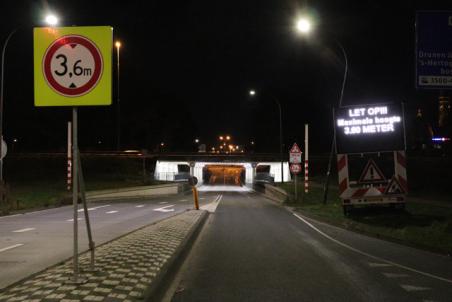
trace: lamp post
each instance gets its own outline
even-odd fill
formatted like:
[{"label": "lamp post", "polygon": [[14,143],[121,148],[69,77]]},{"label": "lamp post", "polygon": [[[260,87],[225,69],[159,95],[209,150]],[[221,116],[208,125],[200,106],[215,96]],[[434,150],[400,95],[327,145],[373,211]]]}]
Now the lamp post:
[{"label": "lamp post", "polygon": [[117,52],[117,119],[116,132],[117,138],[116,143],[117,143],[116,147],[117,151],[120,151],[121,147],[121,133],[120,128],[121,130],[120,111],[120,52],[121,42],[117,41],[116,40],[115,45]]},{"label": "lamp post", "polygon": [[[339,100],[339,107],[342,107],[343,96],[346,82],[348,73],[348,57],[344,47],[337,39],[333,40],[340,50],[344,58],[344,71]],[[328,164],[326,176],[326,180],[324,186],[324,192],[323,203],[326,203],[327,199],[328,192],[329,182],[331,171],[332,161],[335,149],[336,133],[333,126],[333,137],[331,145],[331,152],[330,152]],[[312,26],[310,21],[306,18],[299,18],[296,24],[297,31],[305,35],[311,31]]]},{"label": "lamp post", "polygon": [[[281,169],[281,180],[282,184],[284,181],[284,170],[283,165],[284,167],[283,152],[283,137],[282,118],[282,109],[280,101],[276,98],[277,97],[272,96],[272,100],[277,104],[279,111],[279,149],[280,153]],[[256,95],[256,91],[254,90],[250,90],[248,94],[252,97]]]},{"label": "lamp post", "polygon": [[[0,75],[1,73],[0,84],[0,154],[2,154],[2,145],[1,141],[3,138],[3,118],[4,96],[4,79],[5,61],[5,57],[8,44],[12,36],[18,31],[19,27],[17,27],[9,33],[4,43],[2,48],[1,59],[1,70]],[[54,15],[50,15],[45,16],[45,23],[51,26],[55,26],[58,22],[58,18]],[[4,179],[3,178],[3,159],[0,159],[0,186],[3,186]],[[3,194],[0,194],[1,196],[0,198],[3,198]]]}]

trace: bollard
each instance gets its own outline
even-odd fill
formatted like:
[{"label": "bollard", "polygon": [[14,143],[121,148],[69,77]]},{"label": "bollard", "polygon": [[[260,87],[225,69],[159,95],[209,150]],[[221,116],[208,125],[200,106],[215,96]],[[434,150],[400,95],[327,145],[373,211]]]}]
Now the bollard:
[{"label": "bollard", "polygon": [[195,186],[192,186],[194,201],[196,211],[197,210],[199,210],[198,192]]}]

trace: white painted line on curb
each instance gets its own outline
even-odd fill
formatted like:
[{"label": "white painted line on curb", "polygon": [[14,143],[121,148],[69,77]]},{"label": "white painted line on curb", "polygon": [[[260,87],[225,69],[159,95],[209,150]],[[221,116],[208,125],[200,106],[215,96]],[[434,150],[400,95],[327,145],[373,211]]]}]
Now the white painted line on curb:
[{"label": "white painted line on curb", "polygon": [[426,290],[430,290],[432,289],[428,287],[424,287],[409,285],[400,285],[403,289],[409,292],[414,291],[421,291]]},{"label": "white painted line on curb", "polygon": [[391,265],[387,263],[375,263],[369,262],[369,266],[372,267],[390,267]]},{"label": "white painted line on curb", "polygon": [[407,274],[391,273],[384,273],[382,274],[388,278],[405,278],[410,276]]},{"label": "white painted line on curb", "polygon": [[137,205],[136,208],[140,208],[144,207],[144,205]]},{"label": "white painted line on curb", "polygon": [[25,244],[16,244],[14,245],[0,249],[0,252],[3,252],[8,250],[13,249],[17,247],[23,246]]},{"label": "white painted line on curb", "polygon": [[17,233],[21,233],[34,230],[37,228],[23,228],[25,229],[21,229],[13,231],[11,232]]},{"label": "white painted line on curb", "polygon": [[217,196],[212,202],[201,207],[202,210],[205,210],[211,213],[214,213],[220,202],[223,196],[221,194]]},{"label": "white painted line on curb", "polygon": [[452,284],[452,280],[438,276],[408,267],[386,259],[375,256],[355,248],[351,246],[333,238],[320,230],[303,218],[297,214],[293,213],[293,215],[324,237],[350,250],[373,259],[377,261],[385,262],[394,266],[413,272],[417,273],[424,276],[443,281]]},{"label": "white painted line on curb", "polygon": [[117,210],[114,210],[106,212],[106,214],[111,214],[118,213],[118,211]]}]

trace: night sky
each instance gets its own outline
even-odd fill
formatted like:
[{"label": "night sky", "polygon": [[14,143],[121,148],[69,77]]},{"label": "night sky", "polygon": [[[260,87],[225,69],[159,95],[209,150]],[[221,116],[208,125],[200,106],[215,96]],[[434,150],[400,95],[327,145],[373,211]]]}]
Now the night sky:
[{"label": "night sky", "polygon": [[[115,39],[122,42],[120,57],[120,84],[122,143],[124,148],[154,149],[164,140],[168,151],[194,151],[194,137],[211,146],[219,134],[231,134],[236,144],[247,145],[252,140],[256,141],[256,151],[271,152],[278,150],[278,110],[273,98],[277,98],[282,104],[285,142],[289,146],[294,140],[302,144],[305,122],[311,126],[311,147],[314,152],[324,152],[329,149],[332,133],[332,108],[337,105],[344,67],[343,55],[333,40],[339,41],[346,50],[349,61],[349,73],[343,104],[383,102],[406,102],[408,106],[407,119],[414,118],[416,109],[422,108],[434,119],[439,91],[417,91],[414,86],[415,14],[416,10],[452,10],[452,1],[330,1],[295,1],[289,0],[217,1],[207,0],[189,1],[36,1],[4,0],[0,4],[0,36],[2,40],[16,27],[20,27],[9,43],[6,55],[5,85],[4,136],[9,145],[17,138],[16,151],[63,151],[66,145],[66,122],[70,117],[70,108],[34,108],[33,103],[33,60],[32,27],[39,24],[48,10],[60,16],[62,26],[80,25],[109,25],[113,27]],[[116,133],[116,81],[114,81],[113,106],[82,108],[80,112],[80,145],[82,150],[114,149]],[[316,29],[305,39],[294,31],[294,24],[297,16],[304,13],[313,17]],[[255,89],[258,94],[254,99],[248,96],[248,89]]]}]

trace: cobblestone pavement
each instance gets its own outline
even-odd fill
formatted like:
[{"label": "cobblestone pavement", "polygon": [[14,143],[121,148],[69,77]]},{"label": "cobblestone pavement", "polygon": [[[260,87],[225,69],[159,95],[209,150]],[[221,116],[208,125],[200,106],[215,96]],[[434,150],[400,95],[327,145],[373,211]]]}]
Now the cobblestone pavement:
[{"label": "cobblestone pavement", "polygon": [[75,285],[68,282],[72,275],[72,260],[48,269],[18,283],[14,286],[7,288],[0,293],[0,301],[27,301],[31,302],[46,301],[60,301],[64,302],[81,301],[131,301],[144,299],[147,291],[159,277],[159,273],[164,272],[173,256],[178,252],[206,213],[202,211],[189,211],[143,228],[111,242],[96,248],[96,272],[89,272],[90,256],[89,252],[82,254],[79,259],[80,263],[81,276],[87,281],[83,284]]}]

